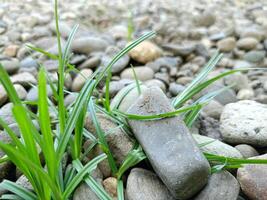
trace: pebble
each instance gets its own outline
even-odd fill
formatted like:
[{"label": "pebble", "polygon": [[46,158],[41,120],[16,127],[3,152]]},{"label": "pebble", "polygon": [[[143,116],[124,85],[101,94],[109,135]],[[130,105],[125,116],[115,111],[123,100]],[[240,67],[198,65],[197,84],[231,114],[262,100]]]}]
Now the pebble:
[{"label": "pebble", "polygon": [[156,86],[160,88],[163,92],[166,92],[166,85],[160,80],[156,79],[152,79],[147,81],[146,82],[145,80],[144,85],[148,87]]},{"label": "pebble", "polygon": [[234,176],[230,173],[227,171],[220,171],[220,172],[212,174],[210,178],[209,179],[208,183],[205,187],[193,200],[220,200],[236,200],[239,194],[240,187],[238,182]]},{"label": "pebble", "polygon": [[31,57],[28,57],[24,58],[24,59],[20,61],[20,67],[23,68],[38,68],[39,66],[38,62],[34,59]]},{"label": "pebble", "polygon": [[28,190],[33,191],[33,188],[31,184],[25,175],[20,176],[17,180],[16,183],[17,185],[18,183],[18,185],[23,187],[24,188]]},{"label": "pebble", "polygon": [[13,123],[15,123],[15,121],[13,117],[12,109],[13,105],[12,103],[8,103],[6,104],[0,108],[0,115],[1,119],[9,125]]},{"label": "pebble", "polygon": [[7,101],[8,97],[8,96],[3,86],[1,84],[0,86],[0,106],[1,106]]},{"label": "pebble", "polygon": [[263,51],[254,50],[247,52],[244,56],[244,60],[245,60],[252,63],[258,63],[262,62],[265,57],[265,52]]},{"label": "pebble", "polygon": [[95,68],[99,66],[101,62],[101,60],[98,56],[94,56],[86,60],[77,67],[80,69],[91,68]]},{"label": "pebble", "polygon": [[262,147],[267,146],[267,126],[266,122],[267,118],[266,111],[267,113],[267,106],[264,104],[258,103],[254,101],[250,100],[245,100],[234,103],[228,104],[225,106],[220,119],[221,124],[220,129],[224,140],[232,144],[250,144],[253,146]]},{"label": "pebble", "polygon": [[126,191],[128,200],[166,200],[174,200],[174,199],[167,188],[158,177],[155,173],[152,172],[145,169],[137,168],[133,168],[135,169],[132,169],[128,177]]},{"label": "pebble", "polygon": [[252,37],[248,37],[246,38],[242,38],[237,41],[237,47],[243,50],[250,50],[255,49],[259,42],[258,41],[258,40]]},{"label": "pebble", "polygon": [[233,147],[227,144],[215,139],[201,135],[196,134],[192,134],[194,138],[198,145],[200,145],[200,149],[204,152],[205,152],[221,156],[236,158],[241,158],[243,157],[239,151]]},{"label": "pebble", "polygon": [[90,37],[83,37],[75,39],[72,44],[72,50],[77,53],[88,54],[93,53],[91,52],[103,51],[109,46],[108,42],[100,38],[94,37],[88,36]]},{"label": "pebble", "polygon": [[19,66],[19,62],[18,60],[14,58],[15,59],[5,60],[0,60],[0,62],[4,68],[8,73],[8,74],[12,74],[16,72],[19,68],[20,64]]},{"label": "pebble", "polygon": [[174,96],[176,96],[184,90],[186,88],[184,86],[176,83],[170,83],[169,88],[170,93]]},{"label": "pebble", "polygon": [[103,182],[103,186],[104,188],[107,192],[112,198],[117,198],[117,187],[118,183],[116,178],[112,177],[110,177],[106,179]]},{"label": "pebble", "polygon": [[207,116],[217,119],[219,119],[223,110],[223,105],[219,103],[219,102],[215,100],[211,100],[208,104],[204,106],[202,110],[207,114]]},{"label": "pebble", "polygon": [[195,25],[208,27],[214,24],[216,20],[216,15],[215,17],[214,12],[207,10],[202,13],[195,16],[194,21],[197,24]]},{"label": "pebble", "polygon": [[[107,48],[105,53],[104,55],[101,59],[101,65],[103,66],[107,66],[120,50],[116,47],[115,46],[111,46]],[[118,73],[122,71],[128,64],[130,60],[130,57],[127,55],[125,55],[122,57],[112,66],[111,71],[113,73]]]},{"label": "pebble", "polygon": [[242,100],[246,100],[253,99],[254,95],[254,91],[251,89],[241,89],[237,94],[237,99]]},{"label": "pebble", "polygon": [[144,41],[138,45],[129,52],[130,57],[134,60],[135,60],[140,63],[145,64],[154,60],[160,57],[162,53],[162,50],[155,44],[149,41]]},{"label": "pebble", "polygon": [[16,57],[17,52],[19,48],[19,46],[17,45],[10,45],[6,47],[3,53],[4,53],[4,55],[11,57]]},{"label": "pebble", "polygon": [[26,96],[27,96],[27,92],[23,86],[19,84],[15,84],[14,87],[18,95],[18,96],[21,100],[25,100]]},{"label": "pebble", "polygon": [[218,49],[223,52],[228,52],[232,51],[235,47],[236,45],[236,41],[234,37],[230,37],[223,39],[218,42],[217,45]]},{"label": "pebble", "polygon": [[73,92],[77,92],[81,90],[86,81],[93,73],[94,72],[90,69],[84,69],[82,70],[81,70],[79,74],[75,77],[72,84],[71,89]]},{"label": "pebble", "polygon": [[171,52],[176,56],[187,56],[192,53],[195,49],[195,45],[190,43],[188,44],[184,44],[180,45],[174,44],[165,44],[162,46],[163,48],[164,49]]},{"label": "pebble", "polygon": [[[28,92],[26,98],[27,101],[37,101],[38,99],[38,87],[32,87]],[[50,97],[51,97],[53,93],[51,88],[50,85],[47,85],[46,88],[47,92],[47,96]]]},{"label": "pebble", "polygon": [[23,73],[16,74],[10,77],[12,83],[15,84],[19,84],[27,88],[31,86],[31,84],[36,85],[37,83],[37,81],[35,77],[31,74],[27,72],[23,72]]},{"label": "pebble", "polygon": [[87,199],[94,200],[101,200],[92,190],[86,183],[81,183],[83,184],[80,184],[74,192],[73,196],[73,200],[89,200]]},{"label": "pebble", "polygon": [[154,75],[154,71],[151,68],[147,67],[143,66],[145,67],[133,67],[133,70],[132,68],[128,68],[122,71],[121,74],[121,78],[124,79],[135,79],[133,71],[134,70],[138,80],[143,81],[145,81],[153,79]]},{"label": "pebble", "polygon": [[[267,165],[255,164],[247,164],[243,167],[238,169],[237,174],[237,178],[240,184],[242,191],[247,195],[249,199],[254,200],[266,200],[267,198],[267,184],[265,176],[264,176],[267,172]],[[251,157],[251,159],[267,159],[267,153],[263,155],[254,157]]]},{"label": "pebble", "polygon": [[[209,164],[194,142],[192,137],[182,120],[178,117],[174,117],[172,118],[168,118],[155,121],[141,121],[129,120],[129,124],[135,136],[141,145],[155,171],[171,192],[175,198],[186,199],[191,197],[195,194],[206,184],[210,169]],[[172,111],[173,109],[169,101],[163,92],[158,87],[152,87],[151,89],[145,90],[135,103],[131,106],[127,112],[131,114],[148,115]]]},{"label": "pebble", "polygon": [[260,155],[259,154],[256,149],[249,145],[245,144],[238,144],[240,145],[236,145],[235,148],[241,153],[244,158],[248,158],[256,156]]}]

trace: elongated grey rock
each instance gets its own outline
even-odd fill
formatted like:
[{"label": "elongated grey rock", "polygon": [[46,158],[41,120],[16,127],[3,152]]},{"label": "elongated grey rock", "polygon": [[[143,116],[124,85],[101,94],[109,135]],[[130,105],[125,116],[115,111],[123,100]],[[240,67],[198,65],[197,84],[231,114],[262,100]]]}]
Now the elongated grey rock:
[{"label": "elongated grey rock", "polygon": [[[172,117],[163,119],[147,121],[129,120],[129,123],[135,136],[143,148],[152,166],[157,174],[170,191],[175,198],[182,200],[188,199],[198,192],[207,182],[209,175],[210,167],[208,162],[200,151],[184,123],[179,117]],[[159,88],[153,87],[144,91],[135,103],[129,108],[128,113],[142,115],[149,115],[169,112],[174,110],[165,94],[159,89]]]}]

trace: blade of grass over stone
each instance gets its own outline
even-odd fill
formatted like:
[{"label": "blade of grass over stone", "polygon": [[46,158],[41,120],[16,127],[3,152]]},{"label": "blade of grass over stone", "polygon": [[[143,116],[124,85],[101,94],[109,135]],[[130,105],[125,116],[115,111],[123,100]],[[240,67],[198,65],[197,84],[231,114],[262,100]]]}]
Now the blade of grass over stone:
[{"label": "blade of grass over stone", "polygon": [[16,195],[12,194],[3,194],[0,198],[0,199],[5,200],[24,200],[24,199]]},{"label": "blade of grass over stone", "polygon": [[0,188],[4,190],[7,190],[15,194],[16,194],[23,199],[32,200],[37,200],[37,196],[33,193],[21,186],[20,186],[17,184],[13,182],[8,180],[4,180],[4,181],[0,183]]},{"label": "blade of grass over stone", "polygon": [[141,92],[140,83],[139,84],[138,78],[134,69],[133,65],[131,63],[131,68],[133,72],[134,78],[135,80],[138,93],[140,96]]},{"label": "blade of grass over stone", "polygon": [[186,106],[181,108],[174,111],[163,113],[152,115],[138,115],[125,113],[118,110],[113,111],[115,112],[115,113],[128,119],[137,120],[152,120],[164,118],[171,117],[175,116],[188,111],[195,109],[195,108],[200,106],[202,104],[197,104],[199,105]]},{"label": "blade of grass over stone", "polygon": [[26,46],[31,49],[44,55],[51,59],[56,60],[58,60],[58,56],[57,56],[42,49],[31,45],[29,44],[26,45]]},{"label": "blade of grass over stone", "polygon": [[92,120],[95,127],[96,131],[99,141],[100,146],[102,150],[107,156],[108,161],[113,174],[116,174],[118,169],[117,168],[116,163],[108,145],[105,136],[105,134],[101,128],[97,118],[96,116],[96,112],[94,106],[94,102],[91,100],[90,99],[89,106],[89,110],[90,116]]},{"label": "blade of grass over stone", "polygon": [[75,127],[74,131],[73,146],[72,151],[71,149],[73,159],[79,159],[80,157],[82,145],[82,139],[84,127],[84,123],[87,109],[87,105],[86,107],[85,105],[81,113],[80,114]]},{"label": "blade of grass over stone", "polygon": [[188,127],[192,127],[192,126],[194,122],[197,118],[199,114],[199,113],[203,106],[199,104],[196,104],[196,107],[189,112],[188,115],[187,114],[184,120],[184,121],[187,126]]},{"label": "blade of grass over stone", "polygon": [[[96,168],[98,164],[106,158],[106,155],[102,154],[93,159],[84,166],[75,176],[67,186],[63,194],[63,199],[65,199],[69,198],[69,197],[78,185],[83,179],[85,175],[86,175]],[[78,160],[74,160],[73,162],[77,161]]]},{"label": "blade of grass over stone", "polygon": [[122,179],[121,178],[125,171],[126,171],[130,168],[134,166],[146,158],[146,156],[143,151],[140,145],[138,147],[130,151],[123,162],[123,163],[119,169],[117,175],[118,179]]},{"label": "blade of grass over stone", "polygon": [[124,200],[124,192],[123,181],[122,180],[118,180],[117,190],[118,200]]},{"label": "blade of grass over stone", "polygon": [[119,92],[114,98],[111,105],[111,109],[118,109],[120,105],[120,104],[126,95],[132,90],[136,87],[136,84],[132,83],[128,85],[119,91]]},{"label": "blade of grass over stone", "polygon": [[222,54],[219,54],[218,52],[214,54],[214,55],[208,62],[204,67],[203,69],[197,76],[188,86],[184,91],[175,98],[174,99],[172,103],[175,108],[180,107],[188,98],[188,94],[191,93],[194,88],[204,80],[205,80],[209,73],[215,66],[220,60],[222,58]]},{"label": "blade of grass over stone", "polygon": [[79,25],[75,25],[71,31],[68,37],[68,39],[66,43],[66,45],[64,49],[63,55],[62,57],[64,65],[68,65],[67,64],[69,60],[69,57],[71,45],[73,41],[75,35],[78,29]]},{"label": "blade of grass over stone", "polygon": [[94,89],[95,81],[92,79],[87,81],[76,99],[73,107],[66,122],[66,124],[64,132],[61,138],[60,139],[57,151],[58,162],[60,162],[61,159],[65,151],[71,135],[75,127],[80,114],[87,100],[92,94]]},{"label": "blade of grass over stone", "polygon": [[105,101],[104,101],[105,103],[104,104],[105,108],[109,113],[111,109],[110,108],[110,97],[109,92],[110,84],[111,76],[112,78],[111,68],[110,68],[107,73],[107,76],[105,86],[106,87],[105,92]]},{"label": "blade of grass over stone", "polygon": [[[87,175],[84,180],[86,183],[98,197],[102,200],[112,200],[112,199],[109,194],[105,191],[103,187],[96,182],[92,176],[88,175]],[[75,160],[73,163],[74,168],[78,171],[78,172],[82,170],[83,166],[79,160]]]},{"label": "blade of grass over stone", "polygon": [[38,101],[39,121],[40,127],[43,137],[43,145],[46,147],[42,149],[42,150],[44,154],[49,174],[53,180],[56,180],[57,167],[56,164],[56,157],[55,153],[53,140],[53,136],[51,128],[50,118],[48,110],[47,94],[46,87],[46,77],[45,72],[43,68],[39,71],[38,86]]}]

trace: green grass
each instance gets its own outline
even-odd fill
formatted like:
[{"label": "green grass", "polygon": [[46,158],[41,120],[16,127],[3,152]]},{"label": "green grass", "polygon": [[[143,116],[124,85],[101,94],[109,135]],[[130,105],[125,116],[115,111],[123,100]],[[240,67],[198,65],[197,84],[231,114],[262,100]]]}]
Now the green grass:
[{"label": "green grass", "polygon": [[[65,45],[62,49],[59,28],[58,2],[55,0],[55,7],[54,7],[58,48],[58,56],[34,46],[27,46],[33,50],[39,52],[51,59],[58,61],[58,85],[53,85],[45,70],[41,67],[38,74],[38,102],[23,102],[19,99],[7,73],[0,63],[0,81],[7,92],[10,100],[13,104],[12,112],[21,132],[21,137],[17,136],[0,117],[0,123],[12,140],[12,144],[6,144],[0,141],[0,148],[7,155],[0,159],[0,163],[11,161],[27,178],[33,187],[32,192],[8,180],[4,180],[0,185],[0,188],[10,191],[12,194],[4,194],[1,199],[60,200],[69,199],[78,185],[84,181],[101,200],[113,200],[103,188],[90,174],[102,160],[107,159],[113,175],[118,179],[118,200],[124,200],[124,188],[122,178],[127,171],[147,157],[138,143],[132,136],[132,132],[126,120],[158,120],[179,115],[183,118],[188,127],[192,126],[202,108],[217,95],[229,87],[206,94],[188,105],[188,100],[192,100],[194,96],[213,83],[231,74],[252,69],[244,69],[230,70],[207,80],[208,75],[214,68],[221,58],[222,54],[216,53],[186,89],[173,100],[172,104],[175,109],[174,111],[155,115],[136,115],[125,113],[119,110],[120,104],[125,96],[131,91],[136,89],[141,96],[141,84],[133,68],[135,82],[123,88],[110,104],[109,86],[112,75],[111,71],[112,67],[118,60],[143,41],[155,36],[155,32],[149,32],[131,43],[119,52],[108,65],[98,69],[86,82],[73,104],[67,107],[64,106],[64,96],[69,93],[64,87],[65,75],[70,72],[80,73],[75,67],[69,63],[71,43],[79,26],[74,26]],[[122,163],[119,167],[116,163],[106,139],[107,134],[112,134],[113,129],[104,133],[96,113],[102,113],[133,139],[135,144]],[[240,167],[244,164],[267,164],[267,160],[243,159],[231,158],[205,153],[203,153],[212,166],[212,172],[217,172],[224,169]],[[84,165],[81,161],[98,144],[103,153]],[[104,78],[106,79],[106,89],[104,98],[98,100],[98,96],[93,96],[93,92],[97,90],[99,82]],[[95,136],[84,128],[85,117],[89,113],[96,130]],[[130,16],[128,26],[128,38],[131,42],[134,26]],[[55,105],[47,96],[47,83],[52,88]],[[69,152],[71,161],[66,169],[64,169],[63,159]],[[57,113],[57,119],[52,122],[50,118],[49,107]],[[39,111],[35,114],[27,108],[28,104],[36,105]],[[83,140],[90,140],[91,144],[86,150],[82,150]],[[32,121],[33,119],[38,120],[40,131],[36,129]],[[41,153],[45,159],[41,162]]]}]

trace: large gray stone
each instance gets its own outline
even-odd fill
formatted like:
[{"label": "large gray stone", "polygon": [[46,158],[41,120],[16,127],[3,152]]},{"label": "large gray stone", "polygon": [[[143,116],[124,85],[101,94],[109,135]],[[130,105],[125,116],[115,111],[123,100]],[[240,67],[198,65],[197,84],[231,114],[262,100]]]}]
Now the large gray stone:
[{"label": "large gray stone", "polygon": [[[179,117],[177,117],[148,121],[128,120],[135,136],[143,148],[151,164],[155,171],[171,192],[175,198],[182,199],[188,199],[198,192],[206,183],[210,172],[210,167],[208,162],[199,149],[184,123]],[[128,113],[142,115],[150,115],[173,111],[174,110],[169,102],[168,98],[164,94],[159,88],[153,87],[144,91],[133,106],[129,108]]]},{"label": "large gray stone", "polygon": [[101,199],[97,197],[97,196],[86,183],[82,183],[75,191],[73,196],[73,200],[99,200]]},{"label": "large gray stone", "polygon": [[226,171],[221,171],[221,172],[213,174],[212,175],[209,179],[208,183],[205,187],[193,200],[236,200],[238,196],[240,188],[238,181],[235,178],[232,174]]},{"label": "large gray stone", "polygon": [[126,191],[128,199],[129,200],[174,200],[174,199],[169,191],[156,174],[150,171],[144,169],[138,168],[134,168],[133,170],[132,168],[130,175],[128,176],[127,183]]}]

